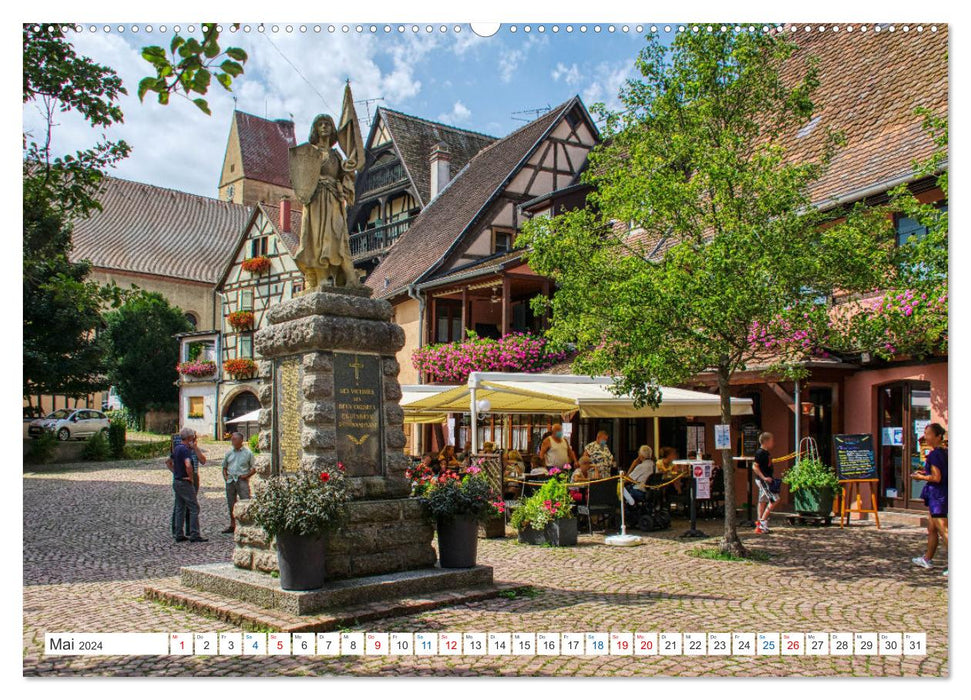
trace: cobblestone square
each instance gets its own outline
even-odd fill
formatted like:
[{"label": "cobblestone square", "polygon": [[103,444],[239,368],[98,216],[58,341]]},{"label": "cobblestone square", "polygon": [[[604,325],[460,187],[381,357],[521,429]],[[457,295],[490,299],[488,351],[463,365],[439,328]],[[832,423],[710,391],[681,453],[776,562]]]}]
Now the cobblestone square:
[{"label": "cobblestone square", "polygon": [[[228,522],[221,476],[214,461],[202,469],[202,525],[208,544],[174,544],[168,534],[172,502],[170,475],[158,460],[51,467],[24,473],[24,612],[23,669],[25,675],[156,676],[296,676],[319,675],[388,676],[946,676],[948,672],[947,583],[939,568],[929,571],[913,568],[908,560],[923,549],[924,531],[907,527],[796,528],[779,523],[769,536],[744,535],[746,545],[771,555],[765,562],[723,562],[692,557],[688,551],[714,541],[678,539],[679,529],[645,535],[646,545],[634,548],[604,547],[601,535],[581,536],[578,547],[563,549],[518,545],[513,539],[480,541],[480,562],[495,567],[495,580],[530,588],[527,593],[391,619],[358,628],[363,631],[519,632],[717,632],[926,631],[927,656],[647,657],[592,656],[280,657],[44,657],[43,632],[214,632],[235,630],[229,624],[145,599],[143,591],[149,583],[177,578],[180,566],[230,560],[233,546],[231,536],[218,533]],[[719,521],[701,521],[700,528],[713,535],[722,527]],[[223,447],[212,447],[209,457],[215,461]]]}]

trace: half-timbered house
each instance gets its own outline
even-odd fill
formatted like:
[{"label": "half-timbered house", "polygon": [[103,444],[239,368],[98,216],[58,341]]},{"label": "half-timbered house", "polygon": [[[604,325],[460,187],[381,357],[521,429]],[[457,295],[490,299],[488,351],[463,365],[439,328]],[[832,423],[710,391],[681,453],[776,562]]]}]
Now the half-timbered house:
[{"label": "half-timbered house", "polygon": [[451,176],[463,168],[476,153],[495,141],[494,137],[424,119],[382,107],[377,110],[366,141],[366,163],[356,181],[356,203],[348,213],[351,251],[358,267],[369,273],[407,229],[421,210],[445,187]]},{"label": "half-timbered house", "polygon": [[394,305],[396,322],[405,330],[406,344],[399,355],[402,383],[417,383],[420,379],[410,360],[413,350],[426,344],[459,341],[469,329],[483,337],[498,337],[515,331],[539,331],[544,321],[534,317],[529,305],[530,298],[550,291],[550,280],[533,273],[513,244],[524,218],[520,205],[572,184],[585,163],[588,152],[599,140],[598,130],[579,97],[575,97],[480,151],[429,203],[367,280],[377,297],[388,299]]}]

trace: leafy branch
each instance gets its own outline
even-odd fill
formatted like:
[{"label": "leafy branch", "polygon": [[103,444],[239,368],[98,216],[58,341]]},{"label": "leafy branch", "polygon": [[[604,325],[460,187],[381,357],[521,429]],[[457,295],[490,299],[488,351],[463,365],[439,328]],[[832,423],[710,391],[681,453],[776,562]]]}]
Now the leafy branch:
[{"label": "leafy branch", "polygon": [[157,93],[158,104],[167,105],[171,94],[178,94],[190,100],[207,115],[211,114],[207,100],[202,97],[192,98],[193,94],[206,95],[213,78],[227,91],[231,91],[232,80],[245,72],[243,66],[249,57],[244,50],[237,47],[220,48],[218,26],[214,23],[202,23],[202,42],[194,38],[186,39],[177,33],[172,39],[168,52],[161,46],[149,46],[142,49],[142,57],[155,68],[156,75],[143,78],[138,85],[137,94],[140,101],[150,92]]}]

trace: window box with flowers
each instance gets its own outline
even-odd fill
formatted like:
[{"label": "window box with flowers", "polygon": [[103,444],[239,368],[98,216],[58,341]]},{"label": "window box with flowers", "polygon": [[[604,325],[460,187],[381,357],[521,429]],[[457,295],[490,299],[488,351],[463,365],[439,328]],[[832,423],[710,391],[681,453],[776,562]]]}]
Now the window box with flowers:
[{"label": "window box with flowers", "polygon": [[202,379],[212,377],[216,371],[216,363],[213,361],[200,361],[196,360],[179,363],[176,368],[182,376],[194,379]]},{"label": "window box with flowers", "polygon": [[413,482],[413,495],[417,496],[428,518],[436,523],[440,564],[441,568],[470,568],[476,565],[479,523],[484,522],[504,511],[503,501],[485,477],[481,463],[473,463],[460,474],[454,471],[446,470],[436,477],[428,467],[420,464],[405,473]]},{"label": "window box with flowers", "polygon": [[256,364],[254,360],[242,358],[238,359],[227,360],[223,366],[225,372],[236,379],[252,376],[256,370]]},{"label": "window box with flowers", "polygon": [[227,321],[236,331],[251,329],[253,326],[255,319],[254,313],[251,311],[236,311],[227,315]]},{"label": "window box with flowers", "polygon": [[250,258],[245,260],[241,263],[241,267],[246,271],[252,274],[257,275],[263,274],[269,270],[271,266],[271,262],[269,258],[263,255]]},{"label": "window box with flowers", "polygon": [[468,337],[463,341],[431,345],[415,349],[412,354],[412,365],[421,373],[427,374],[431,381],[445,383],[464,383],[472,371],[529,372],[541,372],[566,359],[569,354],[566,350],[555,347],[545,338],[519,333],[508,334],[497,340],[478,337],[474,332],[466,330]]},{"label": "window box with flowers", "polygon": [[518,530],[519,542],[527,544],[548,544],[552,546],[572,546],[577,544],[577,522],[574,512],[574,502],[568,491],[568,470],[551,470],[552,476],[511,515],[510,524]]},{"label": "window box with flowers", "polygon": [[343,465],[338,463],[338,469],[321,471],[302,469],[296,473],[274,476],[258,487],[251,507],[255,523],[264,529],[268,535],[275,538],[281,585],[282,590],[312,590],[321,588],[326,580],[326,545],[328,533],[341,527],[346,518],[347,488]]}]

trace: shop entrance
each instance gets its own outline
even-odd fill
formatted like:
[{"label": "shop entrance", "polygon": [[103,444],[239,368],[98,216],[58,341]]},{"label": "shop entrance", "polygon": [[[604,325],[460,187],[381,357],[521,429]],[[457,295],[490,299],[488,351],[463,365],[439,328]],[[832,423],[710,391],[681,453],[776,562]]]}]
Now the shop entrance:
[{"label": "shop entrance", "polygon": [[877,457],[880,479],[880,494],[883,507],[923,510],[924,505],[919,496],[924,482],[910,479],[910,474],[923,464],[918,439],[931,419],[930,386],[929,382],[909,381],[884,385],[878,388],[878,414]]}]

